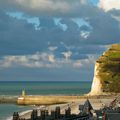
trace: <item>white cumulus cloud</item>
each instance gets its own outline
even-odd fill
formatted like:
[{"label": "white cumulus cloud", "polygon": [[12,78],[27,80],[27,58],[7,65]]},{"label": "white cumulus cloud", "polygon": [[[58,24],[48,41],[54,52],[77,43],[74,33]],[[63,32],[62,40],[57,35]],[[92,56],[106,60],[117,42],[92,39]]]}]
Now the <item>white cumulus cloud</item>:
[{"label": "white cumulus cloud", "polygon": [[100,0],[99,6],[106,11],[108,11],[112,9],[116,9],[119,10],[120,8],[120,0]]},{"label": "white cumulus cloud", "polygon": [[55,55],[46,53],[40,53],[38,52],[34,54],[28,55],[14,55],[16,56],[12,55],[4,56],[0,61],[0,68],[7,68],[14,67],[18,67],[22,66],[20,67],[35,68],[59,68],[67,66],[70,66],[74,68],[80,68],[87,64],[91,64],[92,63],[93,65],[93,58],[91,57],[87,58],[89,59],[76,60],[70,59],[70,56],[73,54],[70,51],[62,53],[64,54],[64,58],[56,58]]},{"label": "white cumulus cloud", "polygon": [[48,58],[49,61],[53,63],[55,62],[55,58],[54,55],[49,55]]},{"label": "white cumulus cloud", "polygon": [[70,51],[66,52],[61,53],[64,55],[64,56],[66,60],[70,59],[70,58],[72,54],[72,52]]},{"label": "white cumulus cloud", "polygon": [[3,57],[0,61],[0,67],[6,68],[11,67],[17,66],[32,67],[38,68],[43,67],[54,67],[57,65],[53,63],[56,61],[55,60],[54,55],[50,55],[46,53],[41,53],[41,54],[37,52],[38,53],[36,53],[32,55],[19,55],[13,56],[11,55]]},{"label": "white cumulus cloud", "polygon": [[89,37],[90,33],[91,32],[85,31],[81,31],[80,34],[81,37],[85,39],[87,39]]}]

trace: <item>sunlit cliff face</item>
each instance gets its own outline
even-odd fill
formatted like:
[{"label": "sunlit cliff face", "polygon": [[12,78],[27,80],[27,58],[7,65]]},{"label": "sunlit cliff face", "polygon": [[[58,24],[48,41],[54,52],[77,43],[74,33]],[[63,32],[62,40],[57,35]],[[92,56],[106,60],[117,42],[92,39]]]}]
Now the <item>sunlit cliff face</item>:
[{"label": "sunlit cliff face", "polygon": [[90,95],[97,95],[102,94],[102,95],[114,93],[120,93],[120,88],[119,90],[120,84],[120,44],[113,44],[110,48],[101,55],[98,59],[95,66],[94,77],[91,89]]},{"label": "sunlit cliff face", "polygon": [[96,63],[95,65],[94,76],[92,85],[90,95],[97,95],[102,94],[102,86],[99,75],[98,76],[99,68],[99,63]]}]

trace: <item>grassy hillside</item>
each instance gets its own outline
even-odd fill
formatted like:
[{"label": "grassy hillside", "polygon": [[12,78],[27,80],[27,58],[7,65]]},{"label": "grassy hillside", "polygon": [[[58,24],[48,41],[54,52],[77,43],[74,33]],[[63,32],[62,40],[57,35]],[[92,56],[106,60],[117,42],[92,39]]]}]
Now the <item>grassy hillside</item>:
[{"label": "grassy hillside", "polygon": [[97,62],[101,64],[100,65],[99,75],[101,79],[101,81],[103,88],[103,92],[113,92],[117,93],[120,92],[120,44],[115,44],[111,46],[109,50],[108,48],[108,51],[107,51],[99,58]]}]

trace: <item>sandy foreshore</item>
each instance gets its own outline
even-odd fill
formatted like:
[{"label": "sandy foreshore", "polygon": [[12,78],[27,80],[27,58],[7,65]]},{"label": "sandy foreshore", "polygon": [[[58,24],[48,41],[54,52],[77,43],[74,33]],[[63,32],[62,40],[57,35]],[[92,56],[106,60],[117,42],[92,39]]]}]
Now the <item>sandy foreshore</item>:
[{"label": "sandy foreshore", "polygon": [[[71,108],[71,112],[76,114],[79,113],[79,105],[83,105],[87,98],[88,99],[89,99],[92,105],[95,110],[98,109],[102,108],[104,104],[105,105],[109,105],[111,101],[113,101],[114,100],[116,96],[118,96],[117,94],[113,94],[111,95],[107,95],[91,96],[86,95],[80,96],[69,96],[53,95],[49,96],[51,95],[42,96],[40,95],[38,96],[44,98],[42,99],[46,98],[46,102],[48,98],[48,101],[50,97],[55,98],[55,99],[58,98],[62,100],[66,100],[67,101],[63,104],[56,103],[50,104],[43,105],[41,104],[42,105],[33,106],[33,109],[37,109],[38,111],[38,116],[39,114],[41,109],[47,109],[50,113],[50,111],[55,109],[57,107],[55,106],[60,106],[61,108],[61,113],[64,113],[66,108],[68,107],[68,104]],[[19,96],[0,96],[0,101],[1,105],[3,103],[7,104],[5,103],[9,103],[16,104],[17,102],[17,97]],[[22,111],[24,112],[20,113],[20,117],[23,118],[30,118],[32,110],[32,109],[28,111]],[[29,97],[33,97],[33,98],[37,96],[32,95]],[[15,112],[17,112],[16,110]]]},{"label": "sandy foreshore", "polygon": [[[52,109],[53,110],[58,106],[60,106],[61,110],[61,113],[64,113],[65,109],[69,106],[71,107],[71,112],[76,114],[79,113],[79,105],[83,105],[86,100],[88,97],[82,96],[80,99],[79,97],[73,101],[73,99],[67,103],[65,104],[59,104],[53,105],[39,106],[33,107],[33,109],[37,109],[38,113],[38,115],[40,114],[40,110],[43,109],[45,109],[49,111],[49,113]],[[112,100],[113,102],[114,97],[113,96],[111,97],[106,96],[106,98],[104,97],[97,96],[95,97],[96,96],[89,98],[90,101],[94,109],[96,110],[101,108],[105,105],[109,105]],[[22,114],[24,113],[20,114],[21,118],[30,118],[30,117],[32,110],[29,111],[24,114]]]}]

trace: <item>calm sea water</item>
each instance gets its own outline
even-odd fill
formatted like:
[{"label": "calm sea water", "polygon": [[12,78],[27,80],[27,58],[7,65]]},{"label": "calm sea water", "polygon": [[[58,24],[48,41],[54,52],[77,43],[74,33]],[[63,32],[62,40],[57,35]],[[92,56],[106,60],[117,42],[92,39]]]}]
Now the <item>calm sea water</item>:
[{"label": "calm sea water", "polygon": [[[91,82],[39,82],[35,81],[33,82],[0,82],[0,95],[14,95],[12,96],[20,95],[22,90],[25,90],[28,95],[59,95],[80,95],[90,92]],[[6,120],[6,118],[12,115],[14,111],[18,111],[19,112],[27,110],[31,109],[30,108],[30,106],[20,106],[9,104],[1,104],[0,107],[0,120]]]}]

